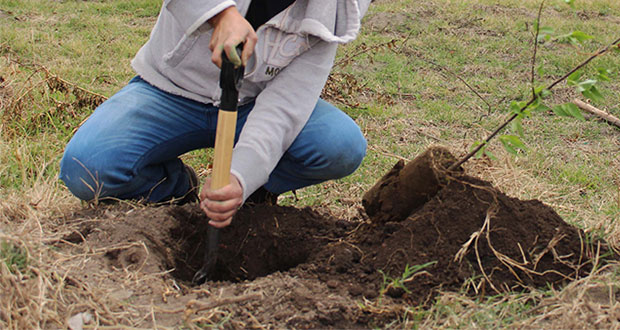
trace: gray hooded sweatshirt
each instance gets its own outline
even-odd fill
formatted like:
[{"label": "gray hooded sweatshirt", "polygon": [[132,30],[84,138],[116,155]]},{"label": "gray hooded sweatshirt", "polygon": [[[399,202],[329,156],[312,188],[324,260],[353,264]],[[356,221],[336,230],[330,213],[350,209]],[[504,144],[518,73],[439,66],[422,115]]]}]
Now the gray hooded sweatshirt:
[{"label": "gray hooded sweatshirt", "polygon": [[[231,171],[239,180],[244,190],[244,200],[253,192],[267,182],[270,174],[304,126],[312,112],[332,67],[338,44],[349,42],[356,37],[360,27],[360,22],[371,0],[299,0],[257,29],[258,42],[253,55],[248,62],[239,96],[241,105],[255,100],[255,106],[249,115],[233,152]],[[133,60],[132,65],[138,75],[153,85],[165,91],[204,103],[211,103],[218,107],[221,93],[219,85],[219,68],[211,62],[210,40],[213,28],[206,22],[227,7],[236,6],[241,15],[245,15],[251,0],[164,0],[163,6],[149,40],[139,51]]]}]

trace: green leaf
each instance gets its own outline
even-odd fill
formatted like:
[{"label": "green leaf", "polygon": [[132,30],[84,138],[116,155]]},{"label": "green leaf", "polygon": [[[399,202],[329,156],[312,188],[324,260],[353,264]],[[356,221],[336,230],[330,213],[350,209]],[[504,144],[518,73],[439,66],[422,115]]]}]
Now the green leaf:
[{"label": "green leaf", "polygon": [[498,158],[492,153],[485,148],[484,155],[485,155],[491,159],[494,160],[498,160]]},{"label": "green leaf", "polygon": [[475,153],[475,158],[481,158],[485,155],[486,149],[486,147],[483,147]]},{"label": "green leaf", "polygon": [[567,111],[564,106],[565,105],[557,105],[553,107],[552,110],[556,115],[565,117],[569,117],[571,116]]},{"label": "green leaf", "polygon": [[[537,41],[539,42],[545,40],[549,40],[551,35],[554,34],[554,29],[548,26],[545,26],[538,29],[538,36]],[[536,25],[535,23],[534,28],[537,29],[537,24]]]},{"label": "green leaf", "polygon": [[585,120],[581,111],[578,107],[578,106],[572,103],[567,103],[565,104],[564,105],[566,109],[566,110],[570,115],[571,116],[580,120],[583,121]]},{"label": "green leaf", "polygon": [[597,78],[600,81],[610,81],[609,75],[613,74],[612,73],[612,70],[604,68],[597,68],[598,73]]},{"label": "green leaf", "polygon": [[543,98],[545,98],[553,94],[552,93],[549,89],[544,88],[547,86],[543,85],[540,85],[542,86],[537,87],[534,91],[537,96],[539,96],[539,100]]},{"label": "green leaf", "polygon": [[578,70],[577,70],[567,77],[567,84],[570,86],[574,86],[578,84],[580,77],[581,79],[582,72]]},{"label": "green leaf", "polygon": [[585,120],[580,110],[575,104],[571,103],[567,103],[565,104],[559,105],[552,108],[553,111],[556,115],[568,117],[572,117],[576,118],[580,120]]},{"label": "green leaf", "polygon": [[510,105],[510,112],[516,114],[520,114],[522,110],[525,106],[528,103],[521,101],[522,102],[512,101]]},{"label": "green leaf", "polygon": [[597,82],[597,80],[592,79],[589,79],[582,81],[577,84],[577,89],[580,93],[581,92],[591,89]]},{"label": "green leaf", "polygon": [[552,110],[549,107],[544,104],[541,103],[532,109],[532,111],[537,112],[546,112]]},{"label": "green leaf", "polygon": [[545,86],[544,85],[540,85],[542,86],[539,86],[534,89],[534,93],[537,95],[541,93]]},{"label": "green leaf", "polygon": [[534,109],[541,103],[541,99],[540,97],[536,97],[532,103],[530,104],[521,112],[521,116],[526,118],[530,118],[533,110]]},{"label": "green leaf", "polygon": [[504,138],[517,148],[524,150],[528,149],[527,148],[525,144],[523,143],[519,137],[512,135],[504,135]]},{"label": "green leaf", "polygon": [[[481,158],[485,153],[486,145],[479,150],[475,153],[474,157],[477,158]],[[477,141],[472,144],[472,150],[485,142],[479,141]]]},{"label": "green leaf", "polygon": [[570,6],[572,8],[574,8],[574,0],[564,0],[564,2]]},{"label": "green leaf", "polygon": [[582,94],[583,95],[587,98],[593,101],[602,101],[604,98],[597,88],[595,87],[597,86],[593,86],[587,90],[583,91]]},{"label": "green leaf", "polygon": [[517,132],[520,135],[518,136],[524,137],[524,131],[522,125],[522,118],[521,116],[517,116],[511,123],[511,127],[513,131]]},{"label": "green leaf", "polygon": [[570,36],[571,38],[575,39],[579,42],[583,42],[590,39],[593,39],[594,37],[585,33],[581,31],[573,31]]},{"label": "green leaf", "polygon": [[544,26],[539,29],[539,35],[541,34],[550,35],[554,33],[554,29],[552,27],[546,26]]},{"label": "green leaf", "polygon": [[504,140],[503,136],[500,136],[500,140],[506,150],[510,153],[516,155],[518,155],[518,153],[516,149],[505,139]]},{"label": "green leaf", "polygon": [[510,145],[506,142],[503,140],[501,140],[505,149],[510,153],[515,155],[519,155],[518,154],[517,150]]},{"label": "green leaf", "polygon": [[519,113],[520,111],[520,107],[518,106],[518,102],[514,101],[512,101],[510,105],[510,112],[513,113]]},{"label": "green leaf", "polygon": [[523,150],[521,151],[526,151],[527,149],[526,145],[524,144],[518,136],[510,135],[503,135],[499,137],[499,138],[503,145],[506,150],[511,153],[517,155],[518,153],[518,149]]},{"label": "green leaf", "polygon": [[584,33],[580,31],[573,31],[572,33],[560,35],[556,37],[556,40],[560,42],[568,42],[576,46],[585,41],[589,39],[592,39],[593,37]]}]

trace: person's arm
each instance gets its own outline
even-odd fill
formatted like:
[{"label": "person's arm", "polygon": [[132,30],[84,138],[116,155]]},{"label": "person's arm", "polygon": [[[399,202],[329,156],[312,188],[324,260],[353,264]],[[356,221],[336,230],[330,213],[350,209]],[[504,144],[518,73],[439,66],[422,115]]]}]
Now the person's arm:
[{"label": "person's arm", "polygon": [[216,191],[209,190],[209,180],[204,184],[201,193],[201,207],[210,219],[211,224],[220,228],[228,225],[237,209],[249,195],[267,182],[270,174],[302,129],[313,111],[333,64],[338,44],[321,41],[310,49],[296,58],[275,77],[257,97],[254,108],[250,113],[233,152],[231,171],[231,184]]},{"label": "person's arm", "polygon": [[187,36],[191,35],[196,30],[223,10],[236,5],[235,1],[229,0],[164,0],[164,8],[169,11],[184,31]]},{"label": "person's arm", "polygon": [[267,182],[269,176],[283,155],[293,142],[306,123],[314,108],[331,70],[335,56],[338,44],[321,41],[299,56],[283,69],[279,73],[256,98],[254,109],[250,113],[235,147],[232,162],[232,171],[240,181],[244,189],[244,200],[253,192]]},{"label": "person's arm", "polygon": [[[222,60],[221,54],[223,50],[235,65],[245,64],[252,54],[257,40],[256,33],[250,24],[238,11],[233,1],[229,0],[166,0],[164,4],[166,9],[170,12],[177,22],[188,36],[204,24],[207,23],[214,29],[209,47],[213,53],[212,60],[219,68]],[[244,49],[240,59],[234,51],[235,47],[243,42]]]}]

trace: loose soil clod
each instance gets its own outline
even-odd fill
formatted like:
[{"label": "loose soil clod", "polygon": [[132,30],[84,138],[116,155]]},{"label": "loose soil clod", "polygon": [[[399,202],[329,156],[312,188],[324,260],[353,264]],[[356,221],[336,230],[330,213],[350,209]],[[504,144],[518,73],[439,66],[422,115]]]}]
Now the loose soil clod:
[{"label": "loose soil clod", "polygon": [[[422,206],[434,196],[449,179],[448,167],[456,162],[456,158],[446,149],[441,147],[431,147],[411,161],[405,165],[402,159],[369,190],[363,195],[362,202],[366,212],[374,222],[384,223],[391,221],[401,221],[409,216],[413,210]],[[461,168],[454,172],[462,172]]]}]

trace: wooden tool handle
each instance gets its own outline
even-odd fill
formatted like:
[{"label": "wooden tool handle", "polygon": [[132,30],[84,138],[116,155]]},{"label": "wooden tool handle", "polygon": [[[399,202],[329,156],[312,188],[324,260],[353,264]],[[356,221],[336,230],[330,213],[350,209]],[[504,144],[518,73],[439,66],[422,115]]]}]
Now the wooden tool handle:
[{"label": "wooden tool handle", "polygon": [[230,184],[230,173],[232,154],[236,127],[237,115],[237,111],[233,111],[219,110],[214,151],[213,175],[211,183],[211,189],[218,189]]}]

